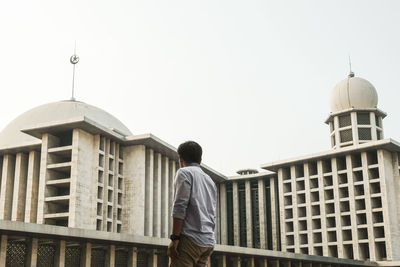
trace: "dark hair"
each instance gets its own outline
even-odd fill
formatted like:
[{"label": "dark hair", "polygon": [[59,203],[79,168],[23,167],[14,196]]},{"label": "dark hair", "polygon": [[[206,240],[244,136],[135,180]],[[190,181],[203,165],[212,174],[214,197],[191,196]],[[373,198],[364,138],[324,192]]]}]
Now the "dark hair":
[{"label": "dark hair", "polygon": [[196,163],[200,164],[202,159],[202,150],[201,146],[197,143],[193,141],[189,141],[182,143],[178,148],[178,153],[181,158],[188,164],[192,163]]}]

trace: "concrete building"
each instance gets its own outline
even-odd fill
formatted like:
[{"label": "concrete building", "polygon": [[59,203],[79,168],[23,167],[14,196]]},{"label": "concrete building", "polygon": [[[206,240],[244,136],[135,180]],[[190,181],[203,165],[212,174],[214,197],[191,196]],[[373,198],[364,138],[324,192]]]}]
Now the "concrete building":
[{"label": "concrete building", "polygon": [[[176,149],[152,134],[135,135],[115,117],[100,109],[78,101],[61,101],[37,107],[16,118],[0,134],[0,266],[167,266],[166,248],[171,227],[172,186],[175,173],[178,167]],[[202,168],[210,175],[217,185],[219,192],[216,233],[218,244],[210,261],[211,266],[374,266],[382,265],[397,266],[400,259],[399,221],[400,214],[399,189],[399,157],[400,145],[391,139],[383,139],[382,120],[386,114],[377,109],[377,94],[373,86],[365,80],[352,76],[335,86],[332,97],[332,112],[326,122],[330,125],[331,150],[323,153],[261,165],[266,171],[259,173],[252,169],[238,171],[239,176],[227,177],[203,164]]]}]

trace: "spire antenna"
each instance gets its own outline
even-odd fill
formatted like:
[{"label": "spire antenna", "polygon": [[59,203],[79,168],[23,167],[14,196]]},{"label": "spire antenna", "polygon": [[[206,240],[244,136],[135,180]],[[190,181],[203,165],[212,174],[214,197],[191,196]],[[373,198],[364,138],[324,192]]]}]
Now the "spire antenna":
[{"label": "spire antenna", "polygon": [[349,73],[348,77],[351,78],[355,76],[354,72],[352,70],[351,60],[350,53],[348,57],[349,61]]},{"label": "spire antenna", "polygon": [[71,101],[75,101],[74,93],[75,81],[75,67],[78,62],[79,62],[79,58],[76,54],[76,40],[75,42],[74,53],[70,58],[70,62],[73,66],[73,70],[72,85],[72,90]]}]

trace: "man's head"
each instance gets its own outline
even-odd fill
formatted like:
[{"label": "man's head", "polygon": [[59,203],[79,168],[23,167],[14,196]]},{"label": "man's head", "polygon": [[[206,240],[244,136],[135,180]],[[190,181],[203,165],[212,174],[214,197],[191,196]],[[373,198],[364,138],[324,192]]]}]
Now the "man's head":
[{"label": "man's head", "polygon": [[178,148],[178,153],[181,166],[182,167],[184,167],[192,163],[196,163],[200,164],[202,159],[202,150],[201,146],[197,143],[193,141],[189,141],[182,143]]}]

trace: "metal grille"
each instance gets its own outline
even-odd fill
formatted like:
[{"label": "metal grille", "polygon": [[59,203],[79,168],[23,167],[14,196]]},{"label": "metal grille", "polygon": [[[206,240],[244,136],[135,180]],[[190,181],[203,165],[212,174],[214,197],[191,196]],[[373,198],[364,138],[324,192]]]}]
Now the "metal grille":
[{"label": "metal grille", "polygon": [[350,114],[346,115],[339,116],[339,126],[340,128],[348,126],[352,125],[351,124],[351,119]]},{"label": "metal grille", "polygon": [[251,194],[252,222],[252,226],[253,248],[260,248],[260,228],[259,211],[258,202],[259,204],[258,185],[258,181],[257,180],[251,182]]},{"label": "metal grille", "polygon": [[68,247],[66,248],[65,257],[65,266],[78,267],[80,266],[81,254],[81,247],[77,246],[78,247]]},{"label": "metal grille", "polygon": [[371,129],[367,128],[358,128],[359,141],[360,140],[371,140]]},{"label": "metal grille", "polygon": [[357,123],[360,125],[369,125],[370,123],[370,114],[368,113],[362,112],[364,113],[357,113]]},{"label": "metal grille", "polygon": [[40,267],[47,267],[52,266],[54,265],[55,251],[56,253],[55,247],[51,245],[42,244],[38,246],[38,251],[37,266]]},{"label": "metal grille", "polygon": [[243,183],[238,183],[238,187],[239,215],[239,226],[240,242],[240,246],[245,247],[247,246],[247,234],[246,213],[246,208],[245,187],[245,183],[241,182]]},{"label": "metal grille", "polygon": [[232,183],[228,183],[226,184],[227,198],[227,223],[228,245],[234,245],[234,233],[233,220],[234,222],[233,213],[233,194]]},{"label": "metal grille", "polygon": [[105,250],[103,249],[92,249],[91,256],[91,267],[104,267],[105,265]]},{"label": "metal grille", "polygon": [[353,139],[352,135],[352,131],[353,130],[350,129],[346,130],[340,131],[340,138],[342,143],[352,141]]},{"label": "metal grille", "polygon": [[11,241],[7,243],[7,247],[6,266],[9,267],[24,267],[27,253],[27,247],[25,243],[23,242],[19,242]]},{"label": "metal grille", "polygon": [[126,267],[128,264],[128,252],[124,250],[116,250],[115,257],[116,262],[115,263],[115,267]]},{"label": "metal grille", "polygon": [[157,263],[157,267],[168,267],[169,259],[167,255],[165,254],[158,254]]},{"label": "metal grille", "polygon": [[137,256],[137,267],[147,267],[148,265],[148,258],[147,254],[143,251],[138,251]]}]

